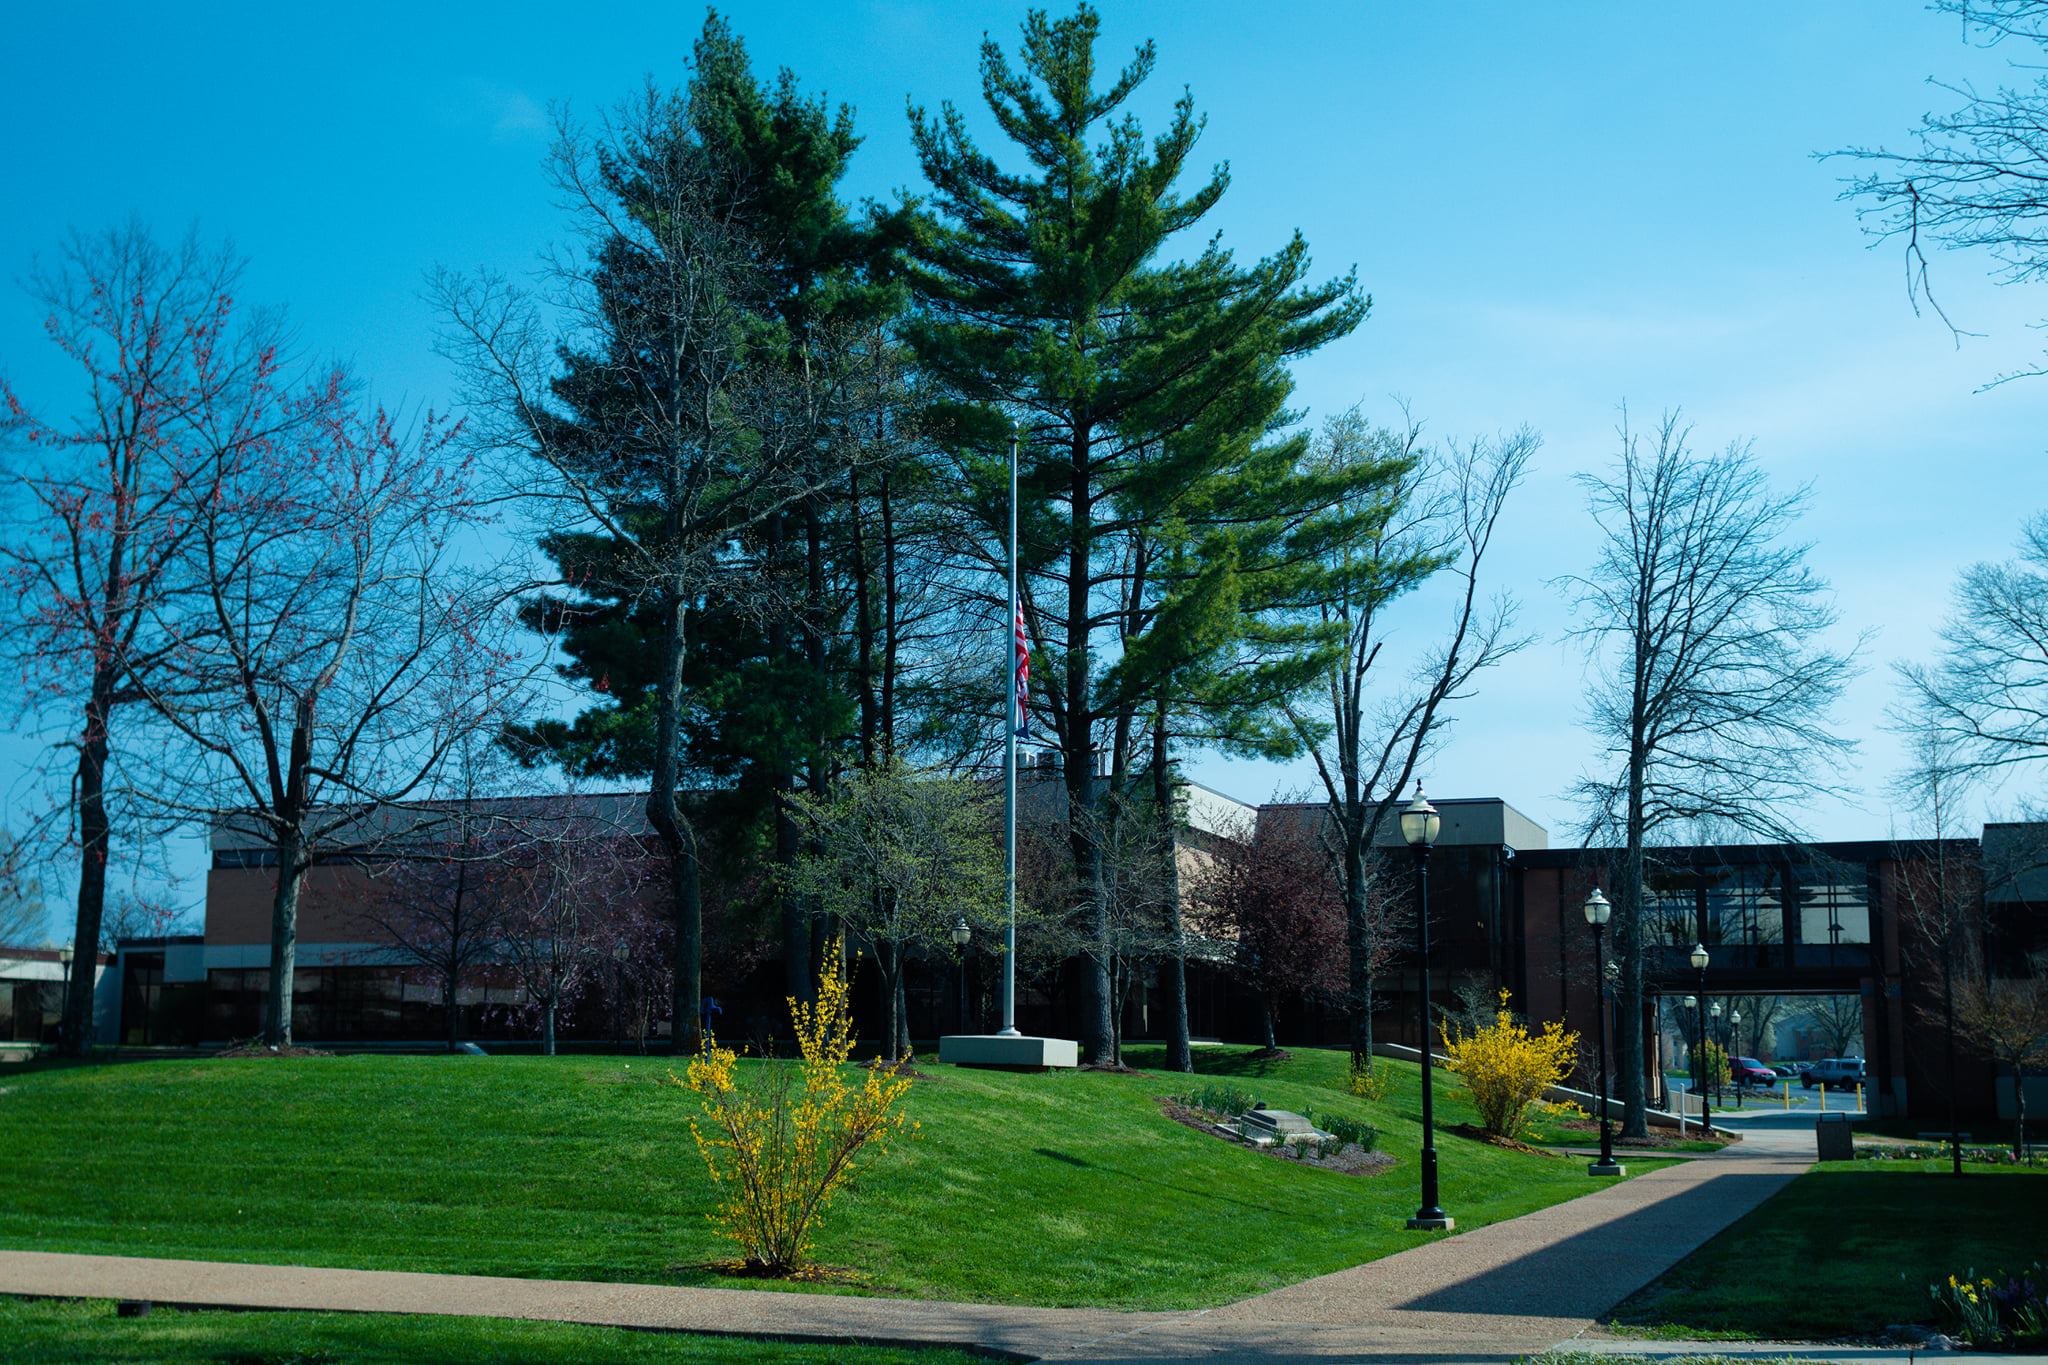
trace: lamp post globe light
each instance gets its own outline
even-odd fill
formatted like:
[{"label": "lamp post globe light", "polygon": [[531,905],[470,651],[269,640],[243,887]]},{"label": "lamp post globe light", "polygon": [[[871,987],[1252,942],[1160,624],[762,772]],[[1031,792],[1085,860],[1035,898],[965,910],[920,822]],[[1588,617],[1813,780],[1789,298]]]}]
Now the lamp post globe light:
[{"label": "lamp post globe light", "polygon": [[969,1028],[969,1000],[967,970],[967,949],[972,937],[971,928],[963,916],[956,918],[951,930],[951,937],[960,958],[959,973],[959,1027],[964,1034]]},{"label": "lamp post globe light", "polygon": [[1612,905],[1596,886],[1585,900],[1582,910],[1594,936],[1597,1000],[1597,1038],[1598,1094],[1600,1129],[1600,1153],[1598,1161],[1588,1165],[1588,1174],[1595,1176],[1619,1176],[1625,1174],[1624,1168],[1615,1162],[1613,1154],[1609,1095],[1606,1018],[1608,973],[1603,944],[1603,931],[1611,916]]},{"label": "lamp post globe light", "polygon": [[1706,971],[1710,956],[1703,945],[1696,943],[1688,958],[1698,977],[1698,994],[1691,1003],[1696,1004],[1696,1077],[1695,1088],[1700,1097],[1702,1130],[1711,1133],[1711,1120],[1706,1089],[1698,1083],[1707,1077],[1705,1049],[1707,1026],[1705,1007],[1706,985]]},{"label": "lamp post globe light", "polygon": [[1428,855],[1442,825],[1440,815],[1425,797],[1419,780],[1413,800],[1400,811],[1399,826],[1403,839],[1415,852],[1418,878],[1419,1020],[1419,1058],[1421,1066],[1423,1144],[1421,1154],[1421,1205],[1416,1215],[1406,1222],[1409,1229],[1450,1230],[1455,1221],[1440,1207],[1436,1150],[1433,1139],[1433,1067],[1430,1043],[1430,1005],[1428,886]]}]

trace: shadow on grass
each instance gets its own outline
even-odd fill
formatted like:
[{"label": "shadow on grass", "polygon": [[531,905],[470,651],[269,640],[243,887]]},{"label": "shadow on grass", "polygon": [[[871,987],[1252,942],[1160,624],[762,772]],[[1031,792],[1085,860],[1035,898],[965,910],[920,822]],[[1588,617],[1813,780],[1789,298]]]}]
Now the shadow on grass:
[{"label": "shadow on grass", "polygon": [[1072,1166],[1084,1169],[1095,1169],[1094,1164],[1069,1154],[1045,1148],[1034,1148],[1034,1154]]}]

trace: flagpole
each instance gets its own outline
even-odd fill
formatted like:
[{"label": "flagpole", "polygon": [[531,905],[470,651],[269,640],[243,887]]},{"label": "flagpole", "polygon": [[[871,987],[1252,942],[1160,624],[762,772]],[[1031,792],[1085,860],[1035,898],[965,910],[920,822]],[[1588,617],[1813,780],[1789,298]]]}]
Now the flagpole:
[{"label": "flagpole", "polygon": [[1027,700],[1018,694],[1019,642],[1017,623],[1020,612],[1017,525],[1019,428],[1013,424],[1009,466],[1009,532],[1008,587],[1009,609],[1004,629],[1009,642],[1009,666],[1006,678],[1005,734],[1004,859],[1007,904],[1001,997],[1002,1036],[1018,1036],[1015,1019],[1016,898],[1016,826],[1018,717]]}]

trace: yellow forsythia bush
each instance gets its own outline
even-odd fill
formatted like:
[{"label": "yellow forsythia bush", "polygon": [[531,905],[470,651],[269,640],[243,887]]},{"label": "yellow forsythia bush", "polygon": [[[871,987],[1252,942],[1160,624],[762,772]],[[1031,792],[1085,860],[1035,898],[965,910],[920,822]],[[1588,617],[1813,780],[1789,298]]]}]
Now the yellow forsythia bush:
[{"label": "yellow forsythia bush", "polygon": [[1700,1065],[1699,1079],[1702,1085],[1708,1087],[1725,1088],[1730,1084],[1731,1073],[1728,1054],[1719,1043],[1709,1040],[1700,1045],[1698,1052]]},{"label": "yellow forsythia bush", "polygon": [[1514,1139],[1523,1131],[1530,1108],[1568,1073],[1575,1057],[1577,1036],[1554,1021],[1545,1025],[1541,1033],[1533,1033],[1508,1010],[1509,993],[1503,989],[1494,1023],[1469,1032],[1448,1021],[1441,1027],[1447,1068],[1459,1075],[1481,1114],[1483,1129],[1491,1136]]},{"label": "yellow forsythia bush", "polygon": [[1392,1084],[1390,1076],[1385,1068],[1371,1065],[1369,1059],[1362,1061],[1354,1057],[1351,1063],[1347,1079],[1347,1090],[1354,1096],[1375,1102],[1385,1101],[1391,1092]]},{"label": "yellow forsythia bush", "polygon": [[886,1149],[889,1138],[911,1125],[897,1106],[911,1085],[909,1078],[877,1065],[856,1085],[845,1074],[854,1043],[848,982],[839,967],[842,947],[835,941],[824,954],[825,965],[814,1004],[789,999],[801,1061],[766,1060],[743,1070],[735,1053],[707,1035],[700,1056],[689,1063],[686,1079],[670,1081],[697,1094],[703,1113],[690,1119],[691,1133],[723,1198],[711,1216],[720,1233],[738,1244],[749,1271],[786,1275],[803,1268],[813,1233],[826,1207],[865,1162]]}]

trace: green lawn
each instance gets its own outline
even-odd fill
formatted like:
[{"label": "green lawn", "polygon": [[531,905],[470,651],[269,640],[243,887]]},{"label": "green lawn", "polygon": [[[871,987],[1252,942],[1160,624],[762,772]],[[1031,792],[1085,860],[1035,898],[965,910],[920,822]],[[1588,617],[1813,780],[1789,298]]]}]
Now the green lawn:
[{"label": "green lawn", "polygon": [[926,1350],[770,1341],[753,1338],[655,1332],[493,1318],[464,1318],[373,1314],[157,1310],[142,1318],[119,1319],[110,1301],[36,1300],[0,1296],[0,1339],[9,1365],[37,1365],[86,1360],[117,1362],[232,1362],[237,1365],[312,1365],[316,1362],[490,1362],[575,1365],[594,1360],[670,1365],[976,1365],[990,1358],[957,1350]]},{"label": "green lawn", "polygon": [[1747,1337],[1813,1339],[1874,1333],[1893,1323],[1932,1321],[1929,1286],[1952,1273],[2017,1269],[2044,1256],[2043,1228],[2048,1226],[2048,1170],[1971,1165],[1961,1180],[1948,1173],[1944,1162],[1860,1162],[1821,1163],[1615,1310],[1614,1322],[1668,1337]]},{"label": "green lawn", "polygon": [[[359,1056],[297,1060],[187,1060],[0,1072],[0,1247],[543,1277],[719,1283],[704,1263],[732,1255],[709,1225],[710,1183],[684,1122],[695,1100],[659,1082],[670,1068],[662,1058]],[[910,1105],[923,1130],[836,1206],[815,1245],[820,1260],[859,1271],[869,1292],[981,1301],[1149,1308],[1212,1306],[1413,1246],[1403,1221],[1416,1204],[1418,1072],[1393,1062],[1395,1093],[1374,1105],[1343,1093],[1344,1053],[1303,1050],[1283,1064],[1248,1062],[1244,1049],[1199,1049],[1202,1070],[1235,1078],[1273,1106],[1346,1114],[1378,1124],[1396,1167],[1365,1178],[1305,1168],[1170,1123],[1155,1104],[1186,1078],[1092,1073],[1009,1074],[922,1064]],[[1445,1134],[1439,1138],[1444,1202],[1467,1229],[1593,1190],[1579,1161],[1507,1151]],[[1440,1075],[1443,1124],[1474,1117]]]}]

